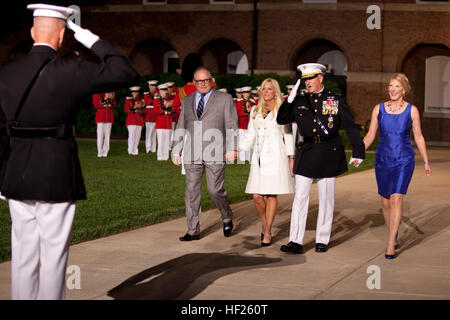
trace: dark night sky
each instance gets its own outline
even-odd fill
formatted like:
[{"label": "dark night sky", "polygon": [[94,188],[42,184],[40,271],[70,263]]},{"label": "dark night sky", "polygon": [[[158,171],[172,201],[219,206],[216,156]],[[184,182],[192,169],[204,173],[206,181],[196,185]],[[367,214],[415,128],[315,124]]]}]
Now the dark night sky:
[{"label": "dark night sky", "polygon": [[104,5],[109,2],[106,0],[73,0],[67,1],[61,0],[57,1],[37,0],[33,1],[17,0],[9,1],[2,3],[2,8],[0,11],[0,34],[3,35],[25,28],[30,28],[32,24],[32,11],[26,9],[26,6],[31,3],[43,3],[62,6],[77,5],[81,7],[89,5],[91,6],[96,5]]}]

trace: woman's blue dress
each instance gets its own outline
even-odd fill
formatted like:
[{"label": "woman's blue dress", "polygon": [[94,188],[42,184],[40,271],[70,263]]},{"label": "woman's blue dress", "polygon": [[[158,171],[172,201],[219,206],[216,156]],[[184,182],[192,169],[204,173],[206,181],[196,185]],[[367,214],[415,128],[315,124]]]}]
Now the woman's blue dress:
[{"label": "woman's blue dress", "polygon": [[375,171],[378,188],[378,193],[385,198],[394,193],[406,194],[415,166],[415,153],[410,142],[410,133],[412,126],[412,122],[411,115],[412,105],[408,104],[404,111],[399,114],[390,114],[385,110],[384,103],[380,103],[378,118],[379,132],[379,142],[376,149],[375,166]]}]

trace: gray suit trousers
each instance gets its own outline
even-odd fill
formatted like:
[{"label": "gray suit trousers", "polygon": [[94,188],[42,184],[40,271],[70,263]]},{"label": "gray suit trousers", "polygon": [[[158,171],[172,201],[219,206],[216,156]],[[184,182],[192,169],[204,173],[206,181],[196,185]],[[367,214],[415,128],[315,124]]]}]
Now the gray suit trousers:
[{"label": "gray suit trousers", "polygon": [[201,164],[185,164],[186,178],[186,188],[185,201],[188,231],[189,235],[200,235],[200,229],[201,195],[201,188],[203,172],[206,171],[206,180],[208,193],[218,209],[221,213],[222,220],[225,222],[231,221],[233,217],[226,191],[224,188],[225,170],[226,164],[220,164],[205,163]]}]

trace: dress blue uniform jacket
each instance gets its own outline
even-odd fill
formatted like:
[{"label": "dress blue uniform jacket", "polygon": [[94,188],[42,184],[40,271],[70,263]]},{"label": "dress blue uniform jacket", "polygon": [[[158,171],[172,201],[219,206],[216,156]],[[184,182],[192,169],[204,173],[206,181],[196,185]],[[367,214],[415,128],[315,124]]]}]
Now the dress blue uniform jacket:
[{"label": "dress blue uniform jacket", "polygon": [[290,104],[286,100],[280,107],[277,117],[278,124],[287,124],[296,121],[299,132],[304,137],[304,142],[299,144],[296,149],[296,153],[294,163],[294,173],[311,178],[328,178],[337,176],[347,171],[348,169],[344,148],[338,130],[343,127],[353,147],[353,152],[352,157],[357,158],[364,159],[365,155],[365,148],[358,129],[354,122],[353,117],[349,109],[343,96],[330,90],[324,89],[321,93],[313,94],[301,92]]},{"label": "dress blue uniform jacket", "polygon": [[14,119],[17,108],[25,90],[45,60],[51,58],[36,81],[23,105],[19,122],[20,126],[36,128],[58,126],[65,124],[69,127],[74,124],[76,110],[80,100],[93,93],[111,91],[127,86],[138,79],[138,74],[127,59],[118,52],[107,41],[101,40],[92,45],[91,51],[100,58],[101,63],[87,62],[72,53],[59,57],[51,47],[43,45],[35,45],[27,55],[4,66],[0,72],[0,192],[7,198],[18,200],[38,200],[48,202],[65,202],[85,199],[86,195],[76,143],[73,135],[69,134],[61,138],[45,137],[38,138],[34,137],[9,137],[6,128]]}]

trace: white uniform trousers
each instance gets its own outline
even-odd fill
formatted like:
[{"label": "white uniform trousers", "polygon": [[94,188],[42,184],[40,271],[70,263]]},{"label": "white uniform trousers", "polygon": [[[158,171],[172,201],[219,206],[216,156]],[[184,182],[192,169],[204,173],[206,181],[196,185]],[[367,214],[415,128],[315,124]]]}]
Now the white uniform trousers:
[{"label": "white uniform trousers", "polygon": [[[290,231],[290,236],[288,240],[303,245],[303,241],[307,218],[310,192],[313,179],[299,175],[295,175],[295,195],[292,207]],[[330,239],[333,219],[334,205],[334,193],[335,177],[330,178],[322,178],[317,180],[319,203],[319,207],[316,230],[316,243],[328,244]]]},{"label": "white uniform trousers", "polygon": [[156,122],[145,122],[146,131],[145,136],[145,141],[146,151],[147,153],[152,152],[156,152],[156,129],[155,131]]},{"label": "white uniform trousers", "polygon": [[[239,161],[245,162],[246,161],[250,161],[250,150],[248,151],[240,151],[239,154]],[[247,133],[247,129],[239,129],[238,140],[239,138],[239,145],[241,145],[244,143]]]},{"label": "white uniform trousers", "polygon": [[97,139],[98,157],[107,157],[108,151],[109,153],[110,143],[110,137],[112,125],[112,123],[97,123]]},{"label": "white uniform trousers", "polygon": [[158,145],[157,150],[157,160],[168,160],[169,158],[169,149],[171,134],[172,129],[156,129],[157,135],[157,141]]},{"label": "white uniform trousers", "polygon": [[142,126],[134,125],[128,125],[127,127],[129,135],[128,136],[128,154],[133,155],[138,155],[138,148],[141,136]]},{"label": "white uniform trousers", "polygon": [[40,300],[47,299],[55,300],[65,298],[65,283],[66,267],[70,242],[72,224],[75,212],[76,202],[52,203],[37,201],[28,201],[8,200],[12,223],[11,238],[11,261],[12,299]]}]

